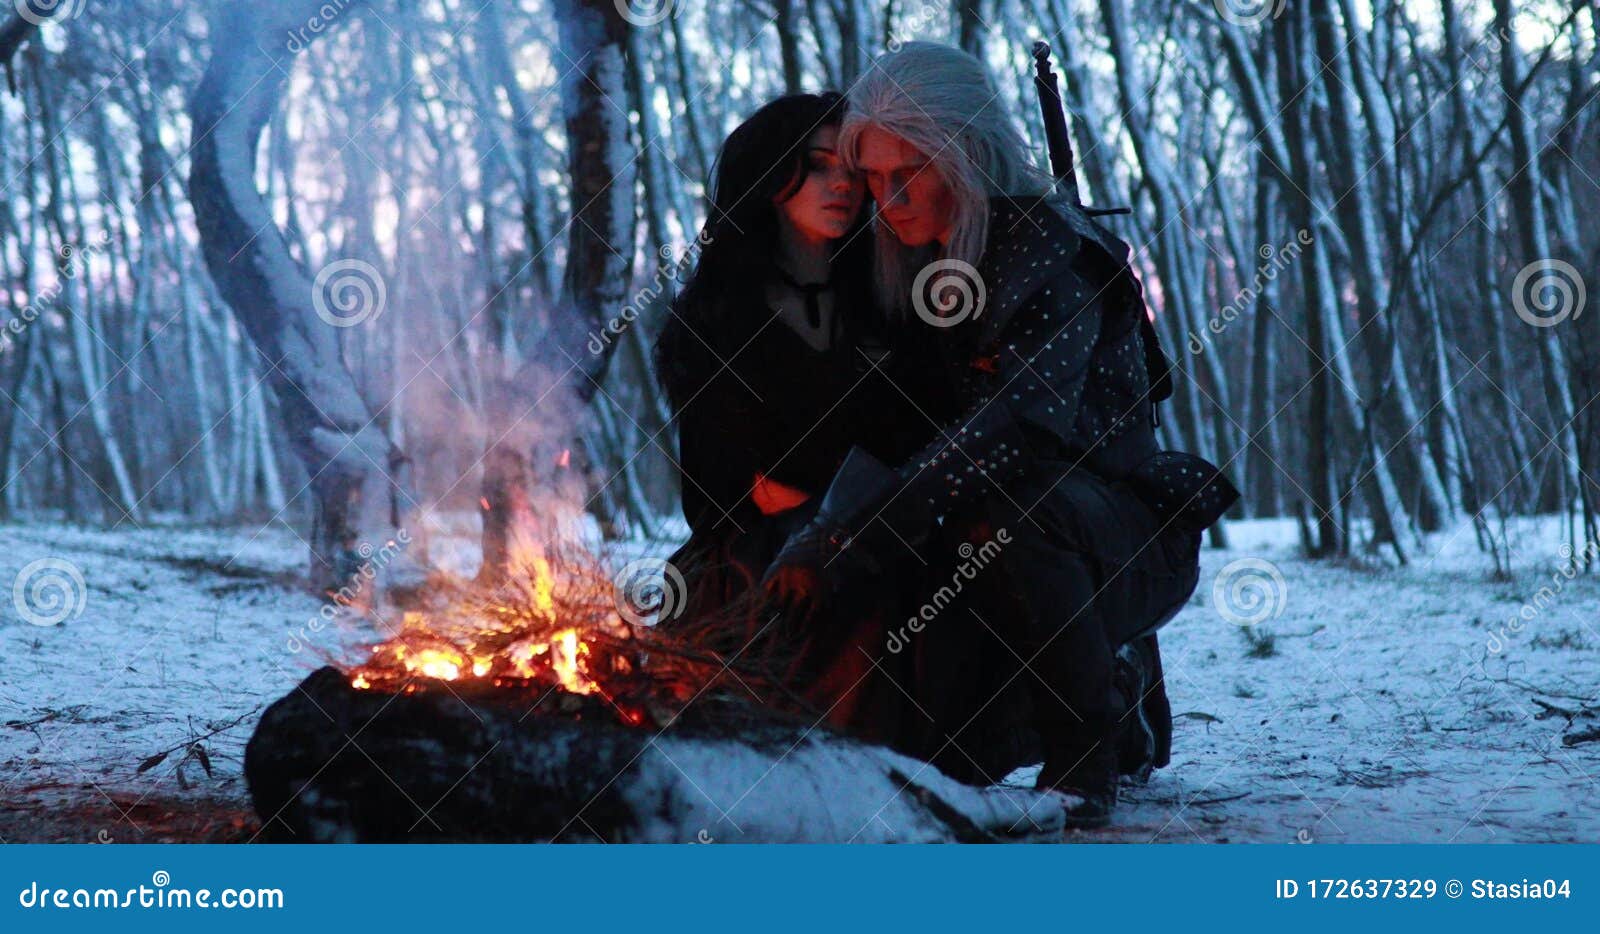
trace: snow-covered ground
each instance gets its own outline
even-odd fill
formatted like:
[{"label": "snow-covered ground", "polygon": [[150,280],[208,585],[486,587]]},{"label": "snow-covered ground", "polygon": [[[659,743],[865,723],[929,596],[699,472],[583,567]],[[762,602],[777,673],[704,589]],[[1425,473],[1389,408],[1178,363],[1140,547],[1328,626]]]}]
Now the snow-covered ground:
[{"label": "snow-covered ground", "polygon": [[[1600,725],[1600,574],[1567,579],[1556,520],[1514,522],[1507,530],[1513,578],[1497,582],[1468,525],[1435,535],[1402,568],[1309,562],[1297,556],[1288,522],[1233,523],[1230,551],[1205,550],[1201,583],[1190,605],[1162,633],[1163,652],[1176,721],[1174,762],[1142,788],[1129,788],[1112,829],[1074,838],[1185,842],[1600,841],[1600,740],[1563,744]],[[323,628],[317,601],[295,588],[305,546],[288,528],[213,530],[174,527],[108,532],[49,525],[10,525],[0,535],[0,841],[250,839],[253,829],[241,771],[242,749],[262,708],[288,691],[338,646],[371,637],[369,632]],[[51,614],[52,583],[68,602]]]}]

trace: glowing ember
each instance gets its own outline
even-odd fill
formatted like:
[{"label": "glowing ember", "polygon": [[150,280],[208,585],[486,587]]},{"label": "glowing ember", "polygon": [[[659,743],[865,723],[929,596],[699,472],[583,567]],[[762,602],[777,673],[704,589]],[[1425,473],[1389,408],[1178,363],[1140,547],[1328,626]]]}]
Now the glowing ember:
[{"label": "glowing ember", "polygon": [[372,646],[369,660],[352,671],[351,686],[363,690],[412,690],[411,682],[417,679],[456,683],[477,682],[499,687],[557,688],[569,694],[611,696],[601,683],[608,676],[633,672],[634,666],[620,646],[632,638],[631,630],[617,616],[610,581],[595,571],[558,575],[542,552],[520,562],[523,572],[489,599],[474,599],[427,617],[413,610],[403,613],[401,631],[388,641]]},{"label": "glowing ember", "polygon": [[406,659],[404,663],[409,671],[440,680],[454,680],[459,677],[460,668],[464,661],[458,653],[433,650],[426,650]]},{"label": "glowing ember", "polygon": [[[403,612],[398,631],[347,669],[352,689],[397,694],[445,690],[466,697],[502,699],[565,716],[614,715],[626,724],[664,726],[734,667],[713,647],[694,645],[680,635],[630,623],[621,610],[630,598],[604,562],[580,547],[529,548],[492,590],[465,586],[432,592],[430,610]],[[763,670],[742,667],[728,690],[742,695],[767,684]],[[748,644],[741,619],[739,646]]]},{"label": "glowing ember", "polygon": [[535,611],[552,616],[555,614],[555,581],[547,559],[541,555],[534,558],[532,562],[534,571],[533,592]]},{"label": "glowing ember", "polygon": [[534,679],[541,677],[541,667],[553,673],[563,689],[571,693],[582,694],[596,693],[599,687],[586,676],[584,662],[592,653],[589,645],[582,642],[576,629],[566,629],[555,634],[550,641],[523,641],[512,646],[506,655],[518,676]]}]

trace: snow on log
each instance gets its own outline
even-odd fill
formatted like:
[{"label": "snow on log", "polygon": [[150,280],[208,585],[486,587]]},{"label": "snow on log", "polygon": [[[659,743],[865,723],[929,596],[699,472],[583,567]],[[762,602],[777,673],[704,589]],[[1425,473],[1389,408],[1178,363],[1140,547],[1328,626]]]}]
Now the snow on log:
[{"label": "snow on log", "polygon": [[1066,795],[1013,788],[977,788],[957,783],[927,764],[749,704],[703,699],[662,731],[623,726],[602,700],[552,693],[530,708],[501,696],[464,695],[437,689],[398,694],[355,689],[338,669],[322,668],[266,711],[246,750],[245,775],[268,837],[285,842],[538,842],[919,842],[1047,839],[1061,832]]}]

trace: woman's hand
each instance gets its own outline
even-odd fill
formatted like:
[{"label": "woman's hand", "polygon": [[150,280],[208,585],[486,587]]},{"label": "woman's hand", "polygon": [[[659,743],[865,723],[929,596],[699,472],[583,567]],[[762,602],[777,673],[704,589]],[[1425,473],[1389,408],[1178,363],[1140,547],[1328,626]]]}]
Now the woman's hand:
[{"label": "woman's hand", "polygon": [[767,477],[761,473],[756,472],[751,498],[762,514],[769,516],[787,511],[805,503],[810,499],[810,494]]},{"label": "woman's hand", "polygon": [[830,582],[830,560],[837,552],[829,547],[827,530],[812,523],[798,530],[790,537],[763,576],[761,583],[767,601],[796,616],[807,617],[822,600]]},{"label": "woman's hand", "polygon": [[767,604],[779,607],[787,614],[802,618],[807,617],[819,602],[823,581],[823,571],[818,567],[806,562],[789,561],[775,564],[769,569],[762,582]]}]

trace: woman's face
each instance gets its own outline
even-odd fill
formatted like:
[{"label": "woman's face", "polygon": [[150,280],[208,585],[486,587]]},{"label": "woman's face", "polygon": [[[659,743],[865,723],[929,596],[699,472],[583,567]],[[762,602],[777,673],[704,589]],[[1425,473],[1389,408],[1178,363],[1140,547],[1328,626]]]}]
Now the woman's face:
[{"label": "woman's face", "polygon": [[949,237],[954,200],[951,190],[925,154],[901,138],[878,127],[869,126],[862,132],[856,162],[878,207],[879,214],[903,244],[910,247],[922,247],[934,241],[945,242]]},{"label": "woman's face", "polygon": [[810,169],[799,189],[791,196],[776,203],[781,215],[803,238],[817,240],[834,240],[843,237],[855,222],[864,198],[864,185],[859,175],[845,166],[835,148],[838,132],[837,126],[824,126],[813,132],[807,142],[807,161]]}]

